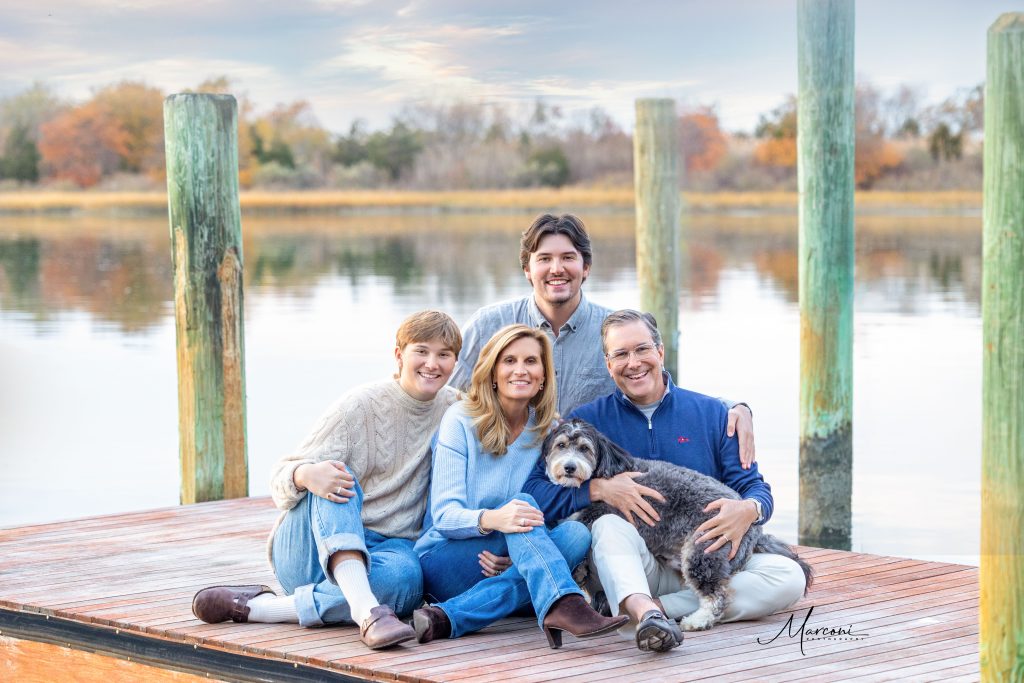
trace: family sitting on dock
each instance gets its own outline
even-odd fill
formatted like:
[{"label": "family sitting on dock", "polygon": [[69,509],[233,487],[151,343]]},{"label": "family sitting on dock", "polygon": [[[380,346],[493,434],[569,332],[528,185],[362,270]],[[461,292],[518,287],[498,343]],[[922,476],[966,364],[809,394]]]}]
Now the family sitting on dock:
[{"label": "family sitting on dock", "polygon": [[[540,458],[542,442],[561,416],[584,418],[634,457],[671,461],[718,479],[739,494],[740,499],[721,498],[707,507],[711,518],[700,527],[709,552],[737,542],[750,527],[770,519],[774,500],[754,461],[752,417],[748,408],[677,388],[663,366],[664,352],[653,316],[630,310],[611,311],[588,301],[581,291],[592,265],[591,241],[579,217],[546,215],[539,216],[522,235],[520,262],[534,292],[524,298],[481,308],[463,330],[444,312],[426,311],[410,315],[397,330],[395,377],[350,390],[323,416],[302,446],[275,465],[271,495],[282,512],[268,543],[270,561],[285,595],[277,595],[267,586],[216,586],[201,590],[193,600],[193,613],[204,622],[290,622],[309,627],[355,623],[366,646],[377,649],[416,639],[421,643],[476,632],[506,616],[533,614],[552,647],[560,647],[562,631],[583,639],[622,629],[644,651],[668,651],[683,642],[678,620],[698,609],[697,599],[676,570],[650,554],[634,525],[660,523],[650,500],[664,500],[659,492],[635,482],[636,472],[589,480],[578,488],[564,488],[549,481]],[[790,606],[805,593],[805,575],[795,561],[780,555],[756,554],[732,578],[724,621],[756,619]],[[623,513],[603,516],[590,528],[566,518],[600,500]],[[587,561],[591,567],[584,594],[572,571]]]}]

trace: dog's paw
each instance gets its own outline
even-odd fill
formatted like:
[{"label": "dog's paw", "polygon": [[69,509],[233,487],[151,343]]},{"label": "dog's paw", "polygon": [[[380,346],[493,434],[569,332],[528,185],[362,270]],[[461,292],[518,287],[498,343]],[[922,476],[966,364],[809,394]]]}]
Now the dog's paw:
[{"label": "dog's paw", "polygon": [[679,625],[682,630],[687,632],[708,630],[714,626],[716,622],[712,613],[708,610],[701,608],[681,620]]}]

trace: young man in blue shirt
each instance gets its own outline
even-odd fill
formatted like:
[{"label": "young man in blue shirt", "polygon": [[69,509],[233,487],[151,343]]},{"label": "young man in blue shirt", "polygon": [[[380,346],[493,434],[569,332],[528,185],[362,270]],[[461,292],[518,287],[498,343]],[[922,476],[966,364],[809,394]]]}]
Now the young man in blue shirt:
[{"label": "young man in blue shirt", "polygon": [[[600,342],[602,323],[611,310],[587,300],[581,288],[589,275],[592,263],[592,249],[589,235],[581,219],[573,214],[541,214],[524,232],[521,239],[520,265],[534,292],[527,296],[482,307],[471,317],[462,330],[464,344],[450,383],[458,389],[466,390],[481,348],[496,331],[509,324],[518,323],[543,329],[552,341],[555,369],[558,380],[558,411],[563,417],[577,407],[608,394],[616,388],[605,367],[605,361]],[[748,464],[754,460],[753,426],[749,409],[743,404],[730,405],[728,431],[738,431],[743,461]]]}]

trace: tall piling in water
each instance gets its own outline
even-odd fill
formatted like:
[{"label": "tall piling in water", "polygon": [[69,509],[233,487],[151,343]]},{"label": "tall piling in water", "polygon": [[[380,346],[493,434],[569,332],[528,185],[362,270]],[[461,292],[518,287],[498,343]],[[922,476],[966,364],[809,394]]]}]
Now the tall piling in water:
[{"label": "tall piling in water", "polygon": [[246,449],[242,271],[242,247],[238,185],[237,103],[230,95],[178,94],[167,97],[164,103],[165,142],[170,226],[173,264],[179,394],[179,427],[181,474],[181,500],[182,504],[246,496],[248,492]]},{"label": "tall piling in water", "polygon": [[980,668],[983,681],[1024,681],[1024,478],[1024,12],[1002,14],[988,30],[984,133],[983,283],[982,311],[983,325],[983,396],[980,599]]},{"label": "tall piling in water", "polygon": [[854,242],[854,0],[798,0],[798,176],[799,198],[799,275],[801,386],[800,392],[799,539],[801,544],[842,549],[850,548],[852,476],[852,358]]},{"label": "tall piling in water", "polygon": [[634,137],[634,160],[637,272],[641,293],[641,309],[655,315],[665,348],[665,366],[674,375],[678,375],[678,322],[680,274],[680,228],[681,198],[679,180],[678,124],[674,101],[670,99],[638,99],[636,103],[636,121]]}]

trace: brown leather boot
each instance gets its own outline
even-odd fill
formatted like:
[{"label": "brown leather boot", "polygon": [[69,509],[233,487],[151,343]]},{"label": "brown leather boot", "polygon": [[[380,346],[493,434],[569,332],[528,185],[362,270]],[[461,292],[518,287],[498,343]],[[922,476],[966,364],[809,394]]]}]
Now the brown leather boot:
[{"label": "brown leather boot", "polygon": [[203,589],[195,594],[192,604],[192,611],[195,616],[206,623],[218,623],[229,620],[241,623],[247,622],[250,611],[247,602],[256,596],[266,593],[274,594],[270,587],[263,585],[245,585],[243,586],[214,586]]},{"label": "brown leather boot", "polygon": [[399,620],[392,609],[386,605],[379,605],[372,608],[370,614],[364,621],[360,627],[360,638],[370,649],[380,649],[390,647],[415,638],[416,634],[412,627]]},{"label": "brown leather boot", "polygon": [[441,608],[428,605],[413,612],[413,624],[418,643],[425,643],[435,639],[450,638],[451,634],[451,624],[447,615]]},{"label": "brown leather boot", "polygon": [[563,630],[579,638],[587,638],[599,636],[620,628],[630,620],[627,614],[616,617],[604,617],[594,611],[580,594],[568,594],[557,600],[549,610],[543,621],[543,628],[551,648],[556,649],[561,647]]}]

